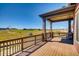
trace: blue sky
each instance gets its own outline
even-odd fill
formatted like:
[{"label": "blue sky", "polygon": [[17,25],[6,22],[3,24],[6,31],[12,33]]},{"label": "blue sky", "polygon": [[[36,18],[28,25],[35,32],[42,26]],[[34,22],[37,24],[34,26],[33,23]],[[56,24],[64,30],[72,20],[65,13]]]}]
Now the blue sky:
[{"label": "blue sky", "polygon": [[[1,4],[0,2],[0,28],[4,28],[8,27],[13,28],[42,28],[42,20],[39,16],[40,14],[48,12],[54,10],[61,8],[63,8],[61,7],[67,5],[63,3],[64,4],[48,3],[50,4],[46,3],[42,4],[43,3],[36,3],[38,4],[34,3],[36,4],[32,3],[27,4],[29,3],[22,4],[24,3],[14,4],[13,3],[11,4],[6,3],[8,4]],[[60,22],[58,23],[53,23],[52,27],[55,29],[63,29],[67,28],[67,22]],[[49,24],[47,21],[47,28],[49,28]],[[61,25],[62,23],[62,27]]]}]

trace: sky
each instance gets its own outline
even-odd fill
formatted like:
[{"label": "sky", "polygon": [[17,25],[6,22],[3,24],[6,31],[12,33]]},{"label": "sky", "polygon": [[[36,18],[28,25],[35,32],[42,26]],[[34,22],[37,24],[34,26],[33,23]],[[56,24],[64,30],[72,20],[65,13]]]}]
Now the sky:
[{"label": "sky", "polygon": [[[4,28],[8,27],[13,28],[19,28],[20,29],[25,28],[29,28],[27,29],[32,28],[38,28],[42,29],[42,18],[39,17],[39,15],[47,12],[55,10],[61,8],[66,5],[68,4],[62,3],[19,3],[13,4],[15,3],[11,3],[7,4],[9,3],[3,4],[5,3],[0,3],[0,28]],[[68,22],[56,22],[58,23],[53,23],[52,26],[53,29],[64,29],[68,28]],[[48,26],[46,26],[49,30],[50,26],[48,21],[46,25]],[[62,23],[62,27],[61,25]]]}]

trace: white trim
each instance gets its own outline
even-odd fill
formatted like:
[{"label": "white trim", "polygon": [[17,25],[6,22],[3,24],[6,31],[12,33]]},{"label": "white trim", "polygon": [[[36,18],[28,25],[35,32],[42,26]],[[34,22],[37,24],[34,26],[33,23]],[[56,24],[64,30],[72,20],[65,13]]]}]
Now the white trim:
[{"label": "white trim", "polygon": [[79,18],[79,9],[78,11],[79,7],[79,5],[76,10],[77,10],[75,13],[75,22],[74,26],[75,24],[74,31],[74,43],[75,43],[79,44],[79,40],[77,35],[79,34],[79,33],[77,34],[77,27],[78,29],[77,24],[78,26],[77,21],[79,20],[78,16]]}]

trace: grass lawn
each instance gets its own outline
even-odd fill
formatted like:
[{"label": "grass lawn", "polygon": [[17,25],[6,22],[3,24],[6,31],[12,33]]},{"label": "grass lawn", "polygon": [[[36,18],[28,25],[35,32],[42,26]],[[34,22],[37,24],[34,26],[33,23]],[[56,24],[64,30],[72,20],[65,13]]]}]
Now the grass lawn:
[{"label": "grass lawn", "polygon": [[[36,30],[38,29],[34,30],[20,30],[22,29],[16,30],[17,29],[13,30],[15,29],[11,30],[13,29],[9,30],[0,30],[0,41],[12,39],[17,38],[28,36],[29,36],[31,32],[33,36],[34,35],[41,34],[42,32],[42,30]],[[53,30],[53,32],[62,32],[60,31],[64,32],[64,30]],[[46,31],[49,32],[49,30]]]},{"label": "grass lawn", "polygon": [[23,37],[31,35],[30,34],[31,32],[33,36],[34,35],[42,33],[42,31],[40,30],[0,30],[0,41],[7,40],[15,38]]}]

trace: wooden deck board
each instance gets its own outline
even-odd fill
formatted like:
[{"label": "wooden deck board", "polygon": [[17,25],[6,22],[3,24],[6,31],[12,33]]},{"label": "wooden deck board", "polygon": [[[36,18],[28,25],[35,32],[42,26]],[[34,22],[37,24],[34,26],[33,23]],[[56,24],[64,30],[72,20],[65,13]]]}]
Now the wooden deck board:
[{"label": "wooden deck board", "polygon": [[46,43],[47,42],[41,42],[35,45],[31,45],[33,46],[27,48],[23,50],[24,51],[17,54],[13,55],[16,56],[28,56],[29,55],[36,50]]},{"label": "wooden deck board", "polygon": [[30,56],[78,56],[79,55],[74,45],[64,43],[58,42],[61,41],[61,38],[57,37],[53,39],[52,38],[52,42],[49,42],[47,43],[43,46],[31,54]]}]

